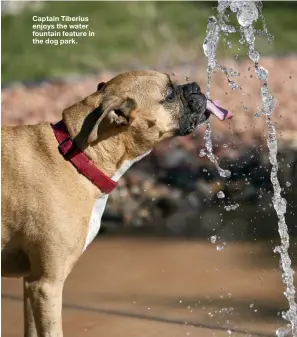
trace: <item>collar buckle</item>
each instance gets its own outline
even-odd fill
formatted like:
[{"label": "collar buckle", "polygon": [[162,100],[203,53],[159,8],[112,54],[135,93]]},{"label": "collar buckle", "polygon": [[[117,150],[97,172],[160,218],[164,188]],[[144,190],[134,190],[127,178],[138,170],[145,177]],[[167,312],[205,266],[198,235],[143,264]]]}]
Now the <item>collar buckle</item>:
[{"label": "collar buckle", "polygon": [[73,145],[73,141],[71,137],[70,136],[65,139],[58,145],[58,149],[62,156],[67,160],[69,160],[71,156],[75,149]]}]

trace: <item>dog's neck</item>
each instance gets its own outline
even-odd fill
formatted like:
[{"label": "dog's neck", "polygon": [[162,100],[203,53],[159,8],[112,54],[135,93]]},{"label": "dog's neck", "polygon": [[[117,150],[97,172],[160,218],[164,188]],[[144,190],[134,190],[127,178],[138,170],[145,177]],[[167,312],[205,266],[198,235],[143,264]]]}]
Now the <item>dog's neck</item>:
[{"label": "dog's neck", "polygon": [[[88,122],[87,120],[91,115],[88,111],[94,111],[99,104],[100,100],[97,95],[92,94],[82,101],[77,103],[73,106],[63,111],[63,119],[70,135],[76,144],[93,162],[99,170],[100,170],[115,181],[118,181],[125,172],[135,163],[150,153],[150,149],[144,151],[138,155],[132,155],[127,148],[127,139],[120,133],[115,134],[99,141],[93,146],[88,146],[87,141],[91,126],[94,122],[91,118]],[[81,111],[86,111],[85,116],[82,116]],[[80,114],[76,112],[80,110]]]},{"label": "dog's neck", "polygon": [[126,159],[113,175],[111,179],[117,182],[131,166],[135,163],[139,161],[146,156],[152,151],[150,150],[148,150],[148,151],[141,155],[133,159],[127,160]]}]

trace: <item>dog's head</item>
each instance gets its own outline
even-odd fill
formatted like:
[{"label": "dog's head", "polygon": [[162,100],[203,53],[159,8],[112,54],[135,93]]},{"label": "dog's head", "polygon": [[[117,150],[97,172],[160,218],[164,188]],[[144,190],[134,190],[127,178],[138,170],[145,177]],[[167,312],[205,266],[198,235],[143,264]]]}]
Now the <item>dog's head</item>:
[{"label": "dog's head", "polygon": [[[132,157],[140,155],[156,146],[159,142],[173,136],[182,136],[190,134],[199,125],[206,121],[210,114],[207,108],[207,100],[197,83],[188,83],[184,85],[175,86],[168,75],[154,71],[131,71],[117,76],[106,83],[100,83],[96,92],[89,96],[79,104],[86,105],[78,110],[88,110],[89,115],[85,119],[81,128],[84,132],[80,132],[76,138],[80,144],[79,137],[88,140],[86,145],[94,146],[102,140],[120,138],[125,144],[126,148],[134,149]],[[67,123],[67,114],[64,113],[64,117]],[[80,137],[82,133],[85,137]]]},{"label": "dog's head", "polygon": [[179,86],[175,86],[168,75],[154,71],[133,71],[126,73],[120,74],[107,83],[100,83],[97,88],[103,95],[103,101],[113,100],[110,105],[116,107],[109,114],[110,120],[114,121],[117,125],[127,125],[136,126],[141,124],[142,129],[146,123],[147,127],[141,131],[146,133],[146,137],[150,137],[158,142],[163,139],[177,135],[183,136],[189,134],[194,130],[196,126],[204,122],[210,114],[205,114],[206,110],[207,102],[205,95],[201,91],[199,85],[196,83],[187,84]]}]

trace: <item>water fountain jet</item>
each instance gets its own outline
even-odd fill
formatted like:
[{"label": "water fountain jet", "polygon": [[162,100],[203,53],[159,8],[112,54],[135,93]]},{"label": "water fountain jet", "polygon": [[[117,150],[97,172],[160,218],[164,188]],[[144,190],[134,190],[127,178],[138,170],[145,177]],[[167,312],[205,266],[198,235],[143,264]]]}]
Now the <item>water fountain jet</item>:
[{"label": "water fountain jet", "polygon": [[[269,90],[268,81],[269,74],[267,69],[259,65],[260,59],[260,54],[255,48],[255,33],[254,22],[260,18],[262,22],[263,31],[268,36],[268,40],[272,41],[272,36],[268,33],[264,17],[262,13],[262,5],[261,1],[228,1],[219,0],[217,9],[218,13],[218,18],[213,16],[209,18],[205,39],[203,45],[204,52],[208,59],[208,71],[207,98],[210,98],[211,81],[213,70],[216,68],[222,71],[227,77],[229,85],[233,90],[238,87],[235,82],[229,80],[229,76],[232,76],[233,70],[227,69],[216,61],[216,52],[220,39],[221,35],[228,35],[240,30],[241,36],[239,43],[243,44],[246,43],[248,47],[248,56],[254,64],[255,72],[258,79],[263,82],[261,86],[261,92],[262,106],[260,111],[257,116],[265,115],[268,129],[268,136],[267,143],[269,151],[269,159],[272,166],[271,177],[274,193],[272,200],[278,219],[278,231],[280,236],[281,242],[280,246],[275,247],[274,251],[280,255],[280,264],[282,271],[282,278],[286,288],[284,294],[289,302],[289,310],[282,313],[282,317],[289,322],[289,328],[291,329],[293,337],[297,337],[297,305],[295,301],[294,272],[291,266],[291,260],[288,252],[290,240],[288,229],[285,219],[286,209],[286,201],[281,194],[282,190],[277,176],[279,165],[277,159],[277,142],[276,131],[271,119],[271,115],[275,108],[276,103],[275,99]],[[230,176],[230,171],[221,169],[216,158],[213,153],[212,147],[211,130],[210,121],[207,121],[205,136],[207,156],[216,166],[221,176],[226,177]],[[237,28],[229,24],[228,15],[226,15],[228,9],[235,13],[239,27]],[[282,329],[278,329],[275,334],[279,337],[285,336],[286,331]]]}]

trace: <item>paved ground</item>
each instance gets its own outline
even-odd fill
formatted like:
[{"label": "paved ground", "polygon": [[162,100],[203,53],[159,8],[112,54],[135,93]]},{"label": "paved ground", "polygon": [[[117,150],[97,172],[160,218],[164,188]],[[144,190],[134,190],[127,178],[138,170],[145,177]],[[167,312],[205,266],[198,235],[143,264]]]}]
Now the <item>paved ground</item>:
[{"label": "paved ground", "polygon": [[[79,337],[120,337],[124,336],[135,337],[170,337],[195,336],[199,337],[248,336],[275,336],[275,329],[284,323],[277,314],[286,304],[277,259],[269,258],[270,247],[260,244],[226,244],[223,251],[217,251],[216,246],[210,243],[205,243],[171,240],[111,238],[101,236],[85,253],[67,280],[64,293],[64,336]],[[22,324],[21,281],[12,279],[2,279],[2,337],[22,336]]]}]

